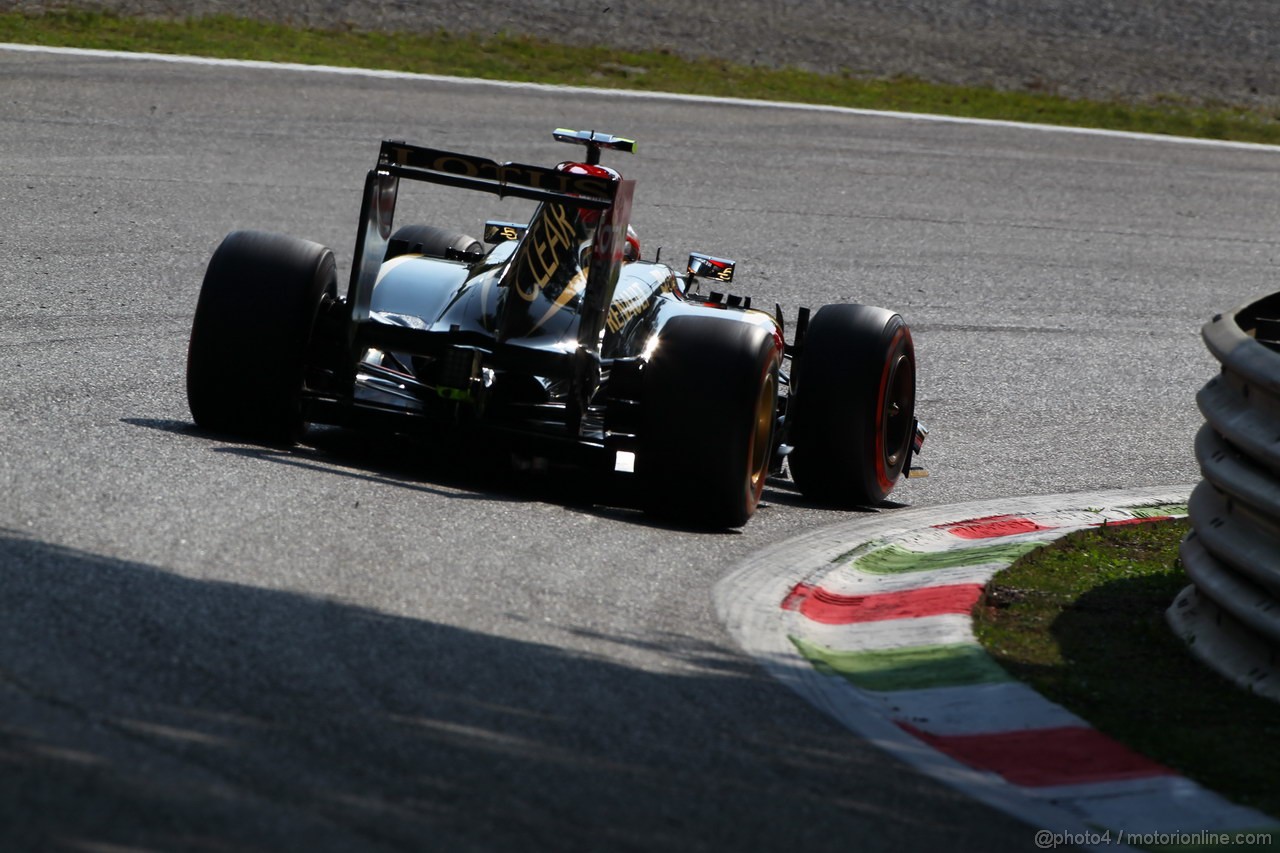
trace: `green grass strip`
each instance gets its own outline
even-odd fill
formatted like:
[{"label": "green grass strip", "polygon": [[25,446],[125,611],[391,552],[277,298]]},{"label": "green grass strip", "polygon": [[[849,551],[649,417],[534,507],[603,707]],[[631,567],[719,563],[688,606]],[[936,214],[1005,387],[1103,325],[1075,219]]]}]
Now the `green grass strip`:
[{"label": "green grass strip", "polygon": [[857,570],[873,574],[890,575],[995,563],[1011,564],[1020,557],[1045,543],[1039,542],[1017,542],[955,549],[937,552],[916,551],[894,544],[863,553],[856,555],[851,565]]},{"label": "green grass strip", "polygon": [[1280,111],[1227,105],[1204,107],[1170,98],[1150,103],[1100,102],[1066,98],[1041,92],[1007,92],[973,87],[940,85],[906,77],[883,79],[736,64],[720,60],[683,58],[668,50],[623,51],[612,48],[560,44],[506,33],[483,37],[439,31],[422,33],[303,29],[226,16],[163,19],[126,17],[103,12],[65,11],[36,14],[13,12],[0,15],[0,41],[22,43],[360,67],[494,79],[722,96],[1030,122],[1280,144]]},{"label": "green grass strip", "polygon": [[870,651],[837,651],[791,635],[791,641],[801,653],[820,673],[844,678],[859,688],[880,692],[993,683],[1009,681],[1010,677],[976,644],[933,645]]},{"label": "green grass strip", "polygon": [[1188,512],[1188,506],[1185,502],[1178,504],[1157,504],[1125,508],[1137,518],[1149,519],[1154,518],[1187,516]]},{"label": "green grass strip", "polygon": [[1165,612],[1189,581],[1178,562],[1179,541],[1189,528],[1186,520],[1107,526],[1070,534],[1027,555],[993,578],[975,614],[975,634],[992,657],[1014,676],[1127,746],[1235,801],[1280,818],[1280,748],[1280,704],[1239,689],[1194,657],[1166,622]]}]

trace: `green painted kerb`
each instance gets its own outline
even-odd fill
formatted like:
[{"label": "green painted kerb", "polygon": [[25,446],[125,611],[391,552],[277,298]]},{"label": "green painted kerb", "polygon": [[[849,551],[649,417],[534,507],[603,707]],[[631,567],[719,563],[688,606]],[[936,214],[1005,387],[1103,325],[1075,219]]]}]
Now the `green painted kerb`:
[{"label": "green painted kerb", "polygon": [[1024,541],[954,549],[937,552],[915,551],[893,544],[864,553],[856,549],[841,557],[854,557],[851,567],[863,572],[874,574],[898,574],[993,563],[1012,564],[1015,560],[1046,543]]},{"label": "green painted kerb", "polygon": [[921,646],[871,651],[839,651],[815,644],[798,637],[790,636],[791,641],[799,651],[819,672],[844,678],[859,688],[879,692],[1003,682],[1013,680],[979,645],[971,643]]}]

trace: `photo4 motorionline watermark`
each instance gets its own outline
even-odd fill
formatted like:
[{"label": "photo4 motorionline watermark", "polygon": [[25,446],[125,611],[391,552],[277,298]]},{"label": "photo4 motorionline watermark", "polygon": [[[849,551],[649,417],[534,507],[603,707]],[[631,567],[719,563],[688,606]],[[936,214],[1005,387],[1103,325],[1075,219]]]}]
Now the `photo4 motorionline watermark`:
[{"label": "photo4 motorionline watermark", "polygon": [[1137,847],[1234,845],[1239,846],[1256,846],[1271,845],[1273,838],[1272,832],[1215,832],[1209,831],[1187,832],[1129,832],[1117,830],[1092,831],[1068,833],[1039,830],[1035,836],[1035,844],[1040,849],[1111,844]]}]

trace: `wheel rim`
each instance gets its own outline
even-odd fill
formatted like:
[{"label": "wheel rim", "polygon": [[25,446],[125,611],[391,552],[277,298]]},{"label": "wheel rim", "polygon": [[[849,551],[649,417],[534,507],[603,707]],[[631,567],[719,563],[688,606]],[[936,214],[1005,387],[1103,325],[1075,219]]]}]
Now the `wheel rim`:
[{"label": "wheel rim", "polygon": [[894,471],[904,463],[913,428],[914,372],[907,354],[899,353],[891,365],[886,397],[884,403],[881,433],[884,437],[884,462],[887,471]]},{"label": "wheel rim", "polygon": [[756,406],[750,449],[749,487],[754,501],[762,492],[767,473],[775,405],[775,382],[773,370],[769,369],[765,372]]}]

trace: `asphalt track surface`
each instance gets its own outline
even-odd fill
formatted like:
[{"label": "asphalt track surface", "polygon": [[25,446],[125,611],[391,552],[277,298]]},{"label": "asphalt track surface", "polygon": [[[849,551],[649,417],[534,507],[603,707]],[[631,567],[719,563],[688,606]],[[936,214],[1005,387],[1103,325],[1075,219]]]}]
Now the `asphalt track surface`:
[{"label": "asphalt track surface", "polygon": [[[549,140],[552,126],[592,127],[638,137],[641,154],[618,164],[639,181],[634,218],[648,256],[702,250],[738,259],[742,292],[789,307],[856,300],[897,308],[915,329],[931,479],[907,483],[894,496],[916,507],[1005,496],[1193,483],[1194,392],[1214,371],[1197,330],[1213,314],[1277,289],[1280,153],[856,115],[0,51],[0,343],[6,362],[0,397],[0,847],[7,849],[281,850],[578,849],[792,850],[1033,849],[1033,829],[919,775],[831,721],[776,683],[738,649],[716,618],[710,590],[739,560],[777,540],[851,517],[810,505],[781,482],[744,531],[716,534],[653,525],[614,493],[565,476],[512,478],[494,464],[473,471],[452,446],[423,448],[324,430],[294,450],[230,442],[192,427],[182,387],[186,340],[203,266],[225,232],[249,226],[331,244],[348,268],[362,178],[384,136],[528,162],[555,162],[570,150]],[[418,220],[478,227],[483,218],[521,215],[493,199],[424,196]],[[715,443],[694,424],[681,424],[675,439]]]}]

